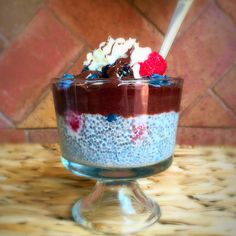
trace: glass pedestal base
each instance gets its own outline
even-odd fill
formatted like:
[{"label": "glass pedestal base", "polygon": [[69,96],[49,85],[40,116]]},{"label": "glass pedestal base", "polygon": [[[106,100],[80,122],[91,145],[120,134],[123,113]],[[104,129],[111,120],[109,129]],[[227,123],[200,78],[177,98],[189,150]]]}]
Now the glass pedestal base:
[{"label": "glass pedestal base", "polygon": [[135,180],[126,181],[112,180],[110,181],[98,181],[95,188],[94,192],[93,192],[82,200],[75,203],[72,209],[72,213],[74,220],[82,226],[93,231],[111,234],[124,234],[137,232],[156,222],[160,216],[160,210],[159,206],[145,195],[139,187]]},{"label": "glass pedestal base", "polygon": [[146,177],[163,171],[171,165],[172,161],[172,156],[160,162],[150,166],[131,168],[100,168],[82,165],[69,161],[61,156],[62,162],[65,168],[77,175],[97,179],[95,190],[85,198],[75,203],[72,209],[72,214],[75,221],[81,226],[94,231],[107,234],[124,234],[137,232],[155,223],[159,219],[161,214],[158,204],[146,196],[142,191],[135,179]]}]

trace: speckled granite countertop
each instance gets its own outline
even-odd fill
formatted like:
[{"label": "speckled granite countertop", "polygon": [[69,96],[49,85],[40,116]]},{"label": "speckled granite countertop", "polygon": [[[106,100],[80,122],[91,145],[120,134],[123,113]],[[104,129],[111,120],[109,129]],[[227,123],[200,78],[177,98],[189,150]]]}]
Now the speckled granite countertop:
[{"label": "speckled granite countertop", "polygon": [[[157,200],[161,206],[162,212],[161,222],[135,235],[145,236],[160,235],[236,235],[236,148],[225,148],[201,147],[191,148],[177,147],[173,165],[163,173],[138,181],[147,194]],[[73,202],[89,193],[94,184],[94,181],[75,176],[63,168],[58,160],[59,152],[56,145],[47,146],[37,145],[0,145],[0,236],[80,236],[94,235],[76,225],[71,219],[70,210]]]}]

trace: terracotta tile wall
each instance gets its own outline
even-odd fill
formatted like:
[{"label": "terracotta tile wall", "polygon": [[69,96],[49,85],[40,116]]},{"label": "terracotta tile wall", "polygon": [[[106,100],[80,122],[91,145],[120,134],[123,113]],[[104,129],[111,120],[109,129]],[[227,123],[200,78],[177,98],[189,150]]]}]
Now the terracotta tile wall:
[{"label": "terracotta tile wall", "polygon": [[[154,49],[158,50],[165,34],[171,15],[176,4],[176,0],[29,0],[12,0],[4,1],[0,0],[0,126],[0,142],[57,142],[57,136],[55,118],[52,97],[49,86],[50,79],[65,72],[78,72],[81,68],[81,64],[87,52],[106,39],[108,35],[115,37],[136,37],[142,45],[149,45]],[[182,76],[185,80],[182,108],[177,142],[181,144],[223,144],[236,145],[236,1],[228,0],[196,0],[183,25],[168,57],[168,74]]]}]

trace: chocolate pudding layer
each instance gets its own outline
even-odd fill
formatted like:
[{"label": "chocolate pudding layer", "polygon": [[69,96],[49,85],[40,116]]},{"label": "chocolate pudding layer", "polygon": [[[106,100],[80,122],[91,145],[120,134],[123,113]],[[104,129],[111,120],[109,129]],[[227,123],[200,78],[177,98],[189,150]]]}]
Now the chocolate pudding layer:
[{"label": "chocolate pudding layer", "polygon": [[180,104],[182,88],[182,80],[169,78],[161,79],[141,79],[131,80],[103,79],[83,80],[78,78],[69,82],[69,86],[61,86],[61,79],[53,83],[53,93],[56,111],[58,115],[63,115],[67,111],[74,111],[78,113],[89,114],[99,114],[105,116],[112,114],[116,114],[126,118],[144,114],[151,115],[172,111],[178,112],[180,108]]}]

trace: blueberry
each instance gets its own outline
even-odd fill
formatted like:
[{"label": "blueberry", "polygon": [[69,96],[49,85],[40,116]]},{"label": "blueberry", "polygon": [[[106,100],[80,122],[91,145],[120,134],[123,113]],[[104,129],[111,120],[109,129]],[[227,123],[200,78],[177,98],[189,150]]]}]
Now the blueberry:
[{"label": "blueberry", "polygon": [[84,67],[81,72],[88,71],[89,69],[89,67],[88,66],[84,66]]},{"label": "blueberry", "polygon": [[162,76],[164,75],[154,74],[151,76],[151,78],[156,79],[164,79],[168,78],[166,75]]},{"label": "blueberry", "polygon": [[161,86],[168,86],[173,84],[174,83],[169,80],[161,80],[160,83]]},{"label": "blueberry", "polygon": [[149,84],[156,87],[167,86],[171,85],[173,83],[169,80],[168,79],[169,77],[165,75],[153,74],[151,77]]},{"label": "blueberry", "polygon": [[155,80],[151,80],[150,79],[149,84],[155,87],[161,87],[160,83],[158,82],[160,81]]},{"label": "blueberry", "polygon": [[125,76],[123,77],[130,75],[132,76],[133,74],[133,72],[131,68],[128,64],[126,64],[122,67],[121,71],[120,69],[118,73],[120,77],[121,76]]},{"label": "blueberry", "polygon": [[65,74],[64,73],[63,78],[68,79],[74,79],[74,75],[72,74]]},{"label": "blueberry", "polygon": [[88,79],[94,79],[99,78],[99,75],[95,73],[91,73],[85,78]]},{"label": "blueberry", "polygon": [[116,121],[118,117],[118,115],[114,114],[109,114],[106,118],[108,122]]},{"label": "blueberry", "polygon": [[109,74],[108,76],[107,72],[110,67],[110,65],[105,65],[107,66],[103,66],[102,69],[102,77],[105,78],[109,78]]},{"label": "blueberry", "polygon": [[150,78],[149,84],[156,87],[167,86],[169,86],[173,84],[173,82],[172,82],[166,78],[163,79],[159,78],[152,78],[151,80]]},{"label": "blueberry", "polygon": [[73,82],[73,80],[69,79],[61,79],[63,80],[59,80],[58,83],[58,87],[61,88],[66,89],[70,87]]}]

